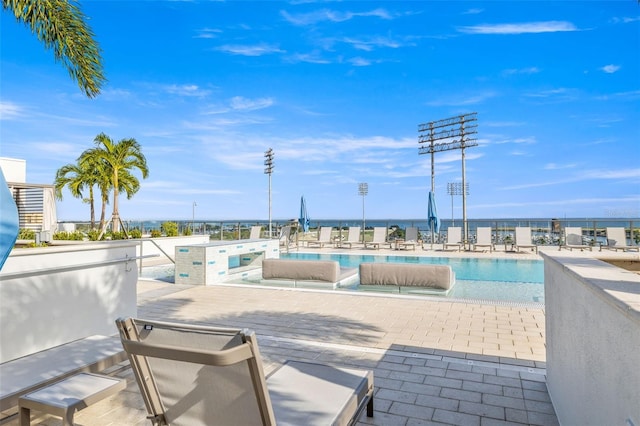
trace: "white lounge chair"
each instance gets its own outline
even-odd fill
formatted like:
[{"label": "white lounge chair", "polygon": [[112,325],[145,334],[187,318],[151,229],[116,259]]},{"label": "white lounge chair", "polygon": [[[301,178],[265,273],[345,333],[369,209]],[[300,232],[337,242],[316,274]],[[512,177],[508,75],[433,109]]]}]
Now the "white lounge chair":
[{"label": "white lounge chair", "polygon": [[322,248],[326,244],[333,244],[332,237],[332,227],[322,227],[320,228],[318,240],[314,241],[312,240],[307,243],[308,247],[318,247]]},{"label": "white lounge chair", "polygon": [[408,250],[410,246],[414,251],[418,242],[418,227],[407,227],[405,234],[405,240],[398,242],[397,247],[398,250]]},{"label": "white lounge chair", "polygon": [[607,245],[599,247],[601,251],[603,247],[605,248],[617,251],[618,250],[626,251],[629,250],[635,250],[640,252],[640,246],[634,245],[627,245],[626,230],[622,227],[607,227],[606,229]]},{"label": "white lounge chair", "polygon": [[357,226],[352,226],[354,227],[349,227],[347,238],[345,241],[340,241],[337,245],[338,248],[352,248],[354,244],[357,245],[364,245],[361,241],[361,227]]},{"label": "white lounge chair", "polygon": [[563,244],[561,244],[559,249],[565,248],[570,250],[574,249],[580,249],[582,252],[585,248],[592,252],[592,246],[585,244],[584,243],[583,235],[581,227],[564,227],[564,240]]},{"label": "white lounge chair", "polygon": [[538,253],[538,246],[532,240],[531,227],[515,227],[515,237],[514,248],[517,252],[522,248],[528,248],[535,249],[535,252]]},{"label": "white lounge chair", "polygon": [[150,321],[129,318],[116,320],[123,346],[128,356],[151,421],[153,425],[276,425],[346,425],[355,423],[366,406],[368,417],[373,417],[373,371],[333,367],[328,365],[294,361],[288,361],[266,378],[255,334],[249,331]]},{"label": "white lounge chair", "polygon": [[370,242],[365,242],[365,249],[370,247],[378,249],[382,246],[387,246],[392,249],[392,243],[387,241],[388,231],[387,227],[374,227],[373,240]]},{"label": "white lounge chair", "polygon": [[492,227],[478,227],[476,231],[476,240],[473,246],[474,251],[479,247],[488,247],[490,252],[494,249],[494,244],[492,240]]},{"label": "white lounge chair", "polygon": [[250,235],[249,239],[260,239],[262,228],[262,226],[252,226],[250,231]]},{"label": "white lounge chair", "polygon": [[279,245],[282,247],[289,247],[289,246],[291,242],[291,226],[287,225],[288,226],[283,226],[280,231],[279,240]]},{"label": "white lounge chair", "polygon": [[462,235],[461,227],[449,227],[447,230],[447,240],[443,244],[443,250],[447,250],[448,247],[456,247],[459,252],[463,246]]}]

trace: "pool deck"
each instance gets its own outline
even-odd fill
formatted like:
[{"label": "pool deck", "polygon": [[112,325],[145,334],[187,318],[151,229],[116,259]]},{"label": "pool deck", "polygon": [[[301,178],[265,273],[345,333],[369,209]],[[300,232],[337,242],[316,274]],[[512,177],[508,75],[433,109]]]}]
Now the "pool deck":
[{"label": "pool deck", "polygon": [[[418,426],[441,424],[472,425],[554,425],[558,422],[546,388],[545,313],[543,308],[521,304],[464,302],[404,296],[383,296],[326,291],[262,288],[243,286],[184,286],[140,279],[138,283],[138,317],[159,320],[253,329],[257,334],[267,374],[288,359],[311,360],[336,365],[373,369],[375,377],[375,414],[373,418],[361,417],[358,424]],[[127,362],[110,369],[105,373],[129,379],[127,389],[78,413],[75,420],[81,425],[147,425],[145,408]],[[533,253],[487,253],[418,251],[365,250],[367,254],[391,254],[463,257],[475,256],[498,258],[541,259]],[[31,424],[52,426],[61,424],[59,419],[34,413]],[[327,248],[312,252],[362,254],[362,250],[343,250]],[[573,251],[572,256],[597,256],[603,253]],[[6,424],[17,426],[19,422],[15,419]]]}]

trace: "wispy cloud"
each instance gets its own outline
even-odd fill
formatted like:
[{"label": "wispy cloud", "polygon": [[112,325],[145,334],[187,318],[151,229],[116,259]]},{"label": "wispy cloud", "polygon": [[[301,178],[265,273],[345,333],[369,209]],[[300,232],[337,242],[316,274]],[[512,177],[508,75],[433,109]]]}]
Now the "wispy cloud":
[{"label": "wispy cloud", "polygon": [[222,52],[236,55],[249,56],[260,56],[277,53],[284,53],[285,51],[281,50],[278,46],[270,44],[265,43],[261,43],[256,45],[222,45],[214,49]]},{"label": "wispy cloud", "polygon": [[603,95],[596,97],[596,99],[601,100],[608,100],[614,98],[618,99],[631,100],[635,100],[640,98],[640,90],[634,90],[636,91],[619,92],[607,95]]},{"label": "wispy cloud", "polygon": [[489,143],[498,145],[501,144],[533,144],[537,143],[536,137],[523,137],[513,138],[495,137],[495,139],[491,139]]},{"label": "wispy cloud", "polygon": [[239,96],[231,98],[230,105],[233,110],[251,111],[266,108],[271,106],[275,103],[272,98],[264,98],[250,99]]},{"label": "wispy cloud", "polygon": [[625,24],[640,21],[640,16],[635,16],[637,17],[627,17],[617,18],[617,17],[612,19],[612,22],[618,24],[616,23],[621,23]]},{"label": "wispy cloud", "polygon": [[164,90],[169,93],[180,96],[195,97],[203,97],[208,95],[212,92],[209,90],[205,90],[196,85],[190,84],[179,85],[173,84],[173,85],[164,86]]},{"label": "wispy cloud", "polygon": [[499,24],[484,24],[472,26],[457,27],[457,31],[468,34],[519,34],[542,33],[557,32],[578,31],[578,28],[572,23],[565,21],[544,21],[540,22],[517,23]]},{"label": "wispy cloud", "polygon": [[222,33],[222,30],[218,29],[214,29],[204,28],[203,29],[197,30],[197,34],[193,37],[196,38],[201,38],[208,39],[217,38],[220,33]]},{"label": "wispy cloud", "polygon": [[549,163],[544,166],[545,171],[546,170],[562,170],[566,169],[575,168],[576,164],[573,163],[565,164]]},{"label": "wispy cloud", "polygon": [[472,9],[468,9],[462,12],[463,15],[475,15],[484,12],[484,9],[474,8],[470,8]]},{"label": "wispy cloud", "polygon": [[557,88],[551,89],[542,90],[535,92],[529,92],[522,95],[528,98],[534,99],[544,103],[548,103],[563,102],[574,100],[578,98],[578,94],[576,90],[571,88]]},{"label": "wispy cloud", "polygon": [[540,69],[536,67],[527,67],[529,68],[511,69],[507,69],[502,71],[501,74],[506,76],[513,75],[526,75],[535,74],[540,72]]},{"label": "wispy cloud", "polygon": [[384,9],[379,8],[370,11],[362,12],[352,12],[348,11],[344,12],[326,9],[324,9],[304,14],[291,14],[286,11],[281,11],[281,16],[288,22],[294,25],[304,26],[326,21],[333,22],[343,22],[348,21],[357,17],[375,17],[386,20],[393,19],[395,16]]},{"label": "wispy cloud", "polygon": [[297,53],[289,56],[286,60],[293,63],[302,62],[318,64],[329,64],[333,62],[325,58],[321,57],[319,51],[314,51],[307,53]]},{"label": "wispy cloud", "polygon": [[375,37],[356,39],[358,38],[345,38],[340,41],[352,45],[356,49],[367,51],[371,51],[377,48],[397,48],[401,47],[406,44],[388,37],[375,36]]},{"label": "wispy cloud", "polygon": [[372,61],[369,60],[361,57],[357,57],[350,59],[348,62],[355,66],[368,66],[372,64]]},{"label": "wispy cloud", "polygon": [[612,74],[616,72],[622,68],[618,65],[610,64],[600,68],[602,71],[608,74]]},{"label": "wispy cloud", "polygon": [[24,108],[17,104],[10,102],[4,101],[0,101],[0,120],[4,120],[13,119],[22,116],[24,113]]},{"label": "wispy cloud", "polygon": [[636,179],[640,178],[640,168],[636,169],[607,170],[601,170],[597,169],[586,171],[583,173],[563,179],[550,181],[531,183],[519,185],[508,186],[498,189],[505,190],[518,190],[537,187],[552,186],[568,183],[572,183],[590,180],[617,180]]},{"label": "wispy cloud", "polygon": [[497,94],[493,92],[486,92],[465,96],[454,97],[438,99],[426,103],[426,105],[433,106],[463,106],[474,105],[482,103],[487,100],[497,96]]}]

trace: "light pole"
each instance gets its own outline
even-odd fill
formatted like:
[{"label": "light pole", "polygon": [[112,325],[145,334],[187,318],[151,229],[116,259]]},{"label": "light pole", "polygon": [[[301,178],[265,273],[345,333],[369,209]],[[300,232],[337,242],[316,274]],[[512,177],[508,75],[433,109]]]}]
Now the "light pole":
[{"label": "light pole", "polygon": [[193,201],[192,208],[192,234],[195,234],[195,209],[197,205],[196,201]]},{"label": "light pole", "polygon": [[368,193],[368,184],[366,183],[359,183],[358,189],[358,193],[362,196],[362,241],[364,244],[365,228],[366,230],[365,223],[365,197]]},{"label": "light pole", "polygon": [[[456,182],[452,183],[447,183],[447,191],[449,195],[451,195],[452,222],[452,226],[455,226],[454,217],[454,205],[453,199],[454,195],[463,195],[463,184],[460,182]],[[464,194],[469,195],[469,184],[465,182],[464,187]]]},{"label": "light pole", "polygon": [[273,163],[274,155],[272,148],[269,148],[264,154],[265,159],[264,162],[265,168],[264,173],[268,175],[268,198],[269,196],[268,204],[269,212],[268,210],[269,226],[269,238],[272,238],[272,213],[271,207],[272,209],[271,200],[271,176],[273,171],[274,165]]}]

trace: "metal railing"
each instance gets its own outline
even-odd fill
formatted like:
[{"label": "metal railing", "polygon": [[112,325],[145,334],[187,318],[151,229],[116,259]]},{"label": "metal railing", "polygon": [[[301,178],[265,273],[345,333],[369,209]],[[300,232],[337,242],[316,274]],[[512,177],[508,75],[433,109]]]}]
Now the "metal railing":
[{"label": "metal railing", "polygon": [[[606,227],[624,227],[629,241],[633,244],[640,244],[640,218],[572,218],[558,219],[535,218],[510,219],[468,219],[469,234],[467,239],[471,244],[474,240],[477,227],[491,227],[493,242],[500,244],[513,239],[516,227],[530,227],[534,238],[539,245],[557,245],[562,243],[564,227],[582,227],[584,238],[593,240],[594,244],[606,242]],[[175,221],[181,234],[187,229],[194,230],[197,235],[209,235],[211,240],[236,240],[249,238],[251,226],[261,225],[263,229],[261,237],[275,239],[279,238],[281,227],[289,225],[297,226],[297,220],[288,220],[272,221],[272,236],[268,231],[268,222],[260,220],[201,221],[194,223],[190,221]],[[382,226],[389,229],[389,239],[401,239],[407,227],[417,227],[422,240],[431,243],[431,230],[429,224],[426,219],[367,219],[365,240],[371,240],[374,227]],[[362,219],[340,220],[319,220],[310,222],[310,231],[306,233],[299,232],[298,241],[317,239],[318,229],[323,226],[332,226],[337,238],[346,237],[348,226],[361,226]],[[125,225],[130,229],[139,228],[144,235],[155,229],[160,229],[163,221],[126,221]],[[442,219],[440,231],[434,234],[434,244],[446,240],[446,232],[449,227],[462,225],[462,219]],[[76,223],[78,230],[87,223]]]}]

